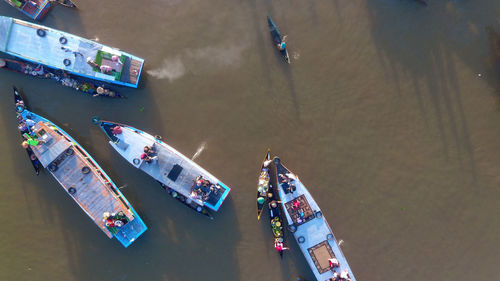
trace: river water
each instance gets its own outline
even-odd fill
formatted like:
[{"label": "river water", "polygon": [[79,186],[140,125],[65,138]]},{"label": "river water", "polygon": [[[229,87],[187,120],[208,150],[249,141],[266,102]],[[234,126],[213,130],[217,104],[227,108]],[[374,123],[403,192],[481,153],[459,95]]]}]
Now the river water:
[{"label": "river water", "polygon": [[[256,221],[255,190],[260,163],[268,146],[307,185],[329,221],[358,280],[376,281],[459,280],[497,280],[500,260],[500,206],[500,120],[499,1],[431,0],[428,8],[412,0],[278,0],[270,1],[188,0],[110,1],[84,0],[77,11],[55,7],[43,24],[123,49],[147,60],[139,89],[117,88],[128,99],[116,100],[93,98],[47,81],[0,70],[0,153],[3,159],[0,180],[0,280],[163,280],[167,281],[224,280],[294,280],[299,275],[313,281],[313,276],[294,240],[281,261],[273,249],[269,225]],[[108,240],[47,172],[35,176],[22,148],[15,123],[11,85],[19,86],[32,110],[62,126],[89,151],[119,186],[150,229],[126,250],[116,240]],[[128,164],[109,146],[103,133],[89,122],[92,116],[125,123],[158,135],[189,157],[199,151],[196,161],[233,189],[212,222],[166,196],[157,182]],[[273,48],[267,28],[266,14],[270,14],[287,37],[292,63],[285,66]],[[27,19],[2,1],[0,14]]]}]

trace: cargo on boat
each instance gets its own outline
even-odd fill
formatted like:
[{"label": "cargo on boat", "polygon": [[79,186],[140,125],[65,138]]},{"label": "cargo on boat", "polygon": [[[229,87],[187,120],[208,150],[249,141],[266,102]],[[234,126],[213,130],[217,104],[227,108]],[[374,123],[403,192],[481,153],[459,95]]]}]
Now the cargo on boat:
[{"label": "cargo on boat", "polygon": [[30,148],[38,161],[60,184],[68,194],[109,238],[116,237],[123,246],[127,247],[137,239],[147,228],[142,220],[114,183],[91,156],[69,135],[59,127],[50,121],[26,109],[25,102],[14,87],[14,97],[16,105],[16,115],[19,128],[25,139],[23,146]]},{"label": "cargo on boat", "polygon": [[211,217],[209,210],[218,211],[223,202],[230,192],[230,188],[197,164],[161,140],[160,136],[154,136],[133,127],[126,125],[108,121],[97,121],[102,129],[110,139],[109,143],[119,154],[135,167],[143,171],[158,181],[170,195],[189,207],[204,215]]},{"label": "cargo on boat", "polygon": [[285,167],[281,162],[279,158],[275,157],[273,161],[275,165],[278,183],[278,189],[282,205],[288,224],[290,232],[292,232],[302,252],[315,276],[318,281],[334,280],[339,281],[356,281],[356,280],[334,234],[316,202],[298,177]]},{"label": "cargo on boat", "polygon": [[69,87],[81,92],[97,97],[101,96],[109,98],[125,98],[125,97],[114,91],[108,88],[102,83],[96,84],[89,79],[74,76],[60,70],[54,70],[42,66],[44,65],[37,65],[29,62],[0,58],[0,68],[34,77],[45,79],[50,79],[55,81],[66,87]]},{"label": "cargo on boat", "polygon": [[36,20],[40,20],[44,18],[52,7],[52,1],[48,0],[34,0],[30,1],[22,0],[3,0],[24,14],[32,19]]},{"label": "cargo on boat", "polygon": [[272,169],[273,162],[270,155],[270,149],[267,149],[266,155],[262,163],[258,181],[257,194],[257,212],[259,221],[263,211],[267,205],[269,212],[269,221],[273,236],[273,243],[275,250],[279,253],[281,258],[283,255],[283,251],[287,249],[285,242],[284,229],[281,207],[279,203],[280,200],[278,191],[276,187],[277,185],[276,175]]},{"label": "cargo on boat", "polygon": [[58,30],[8,17],[0,16],[0,51],[15,57],[51,68],[64,71],[74,75],[115,84],[137,88],[140,78],[144,62],[142,59],[114,48]]}]

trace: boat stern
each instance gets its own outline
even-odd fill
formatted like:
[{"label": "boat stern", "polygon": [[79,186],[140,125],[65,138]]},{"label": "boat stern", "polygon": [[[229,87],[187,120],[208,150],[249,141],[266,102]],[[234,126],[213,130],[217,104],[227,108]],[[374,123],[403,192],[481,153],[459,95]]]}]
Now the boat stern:
[{"label": "boat stern", "polygon": [[231,189],[221,182],[220,181],[216,184],[221,187],[222,191],[219,191],[220,196],[215,197],[208,200],[203,203],[205,203],[204,205],[210,209],[214,211],[218,211],[220,207],[229,194],[229,193]]},{"label": "boat stern", "polygon": [[121,227],[120,231],[113,236],[126,248],[129,246],[140,236],[147,230],[147,227],[140,217],[136,214],[134,214],[134,219],[128,222],[128,223]]}]

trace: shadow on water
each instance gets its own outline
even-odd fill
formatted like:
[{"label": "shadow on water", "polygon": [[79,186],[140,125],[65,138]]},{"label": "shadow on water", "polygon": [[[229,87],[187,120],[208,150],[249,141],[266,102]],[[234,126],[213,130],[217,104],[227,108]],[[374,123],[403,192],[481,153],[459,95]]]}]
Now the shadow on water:
[{"label": "shadow on water", "polygon": [[[476,181],[476,166],[467,123],[467,117],[464,111],[463,102],[464,94],[459,87],[455,58],[458,57],[476,73],[484,71],[481,64],[481,50],[477,50],[477,42],[486,43],[486,36],[478,31],[486,23],[496,22],[496,15],[492,12],[484,17],[483,13],[494,5],[498,8],[499,4],[485,3],[464,3],[457,1],[434,1],[427,6],[417,1],[402,1],[390,2],[382,0],[365,1],[372,26],[372,35],[378,56],[388,78],[394,80],[400,95],[413,95],[417,101],[421,115],[428,130],[437,130],[442,144],[442,152],[447,158],[456,157],[464,171],[470,172],[474,182]],[[414,89],[413,93],[402,93],[400,89],[405,79],[410,79]],[[480,10],[483,17],[478,19],[477,14]]]}]

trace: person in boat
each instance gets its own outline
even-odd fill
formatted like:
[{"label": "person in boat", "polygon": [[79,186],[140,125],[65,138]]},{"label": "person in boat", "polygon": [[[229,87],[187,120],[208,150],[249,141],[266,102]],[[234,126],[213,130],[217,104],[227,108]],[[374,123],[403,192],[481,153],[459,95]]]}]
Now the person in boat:
[{"label": "person in boat", "polygon": [[340,266],[338,265],[340,265],[338,260],[334,257],[332,258],[331,258],[328,260],[330,268],[333,270],[333,268],[336,268]]},{"label": "person in boat", "polygon": [[149,156],[151,157],[152,156],[156,153],[155,152],[154,146],[145,146],[144,149],[144,153],[145,153]]},{"label": "person in boat", "polygon": [[294,210],[298,210],[300,207],[300,202],[297,200],[295,200],[292,204],[292,209]]},{"label": "person in boat", "polygon": [[86,61],[87,61],[87,65],[88,64],[93,68],[99,69],[100,67],[96,62],[89,57],[88,57]]},{"label": "person in boat", "polygon": [[149,164],[151,163],[152,159],[152,158],[145,153],[142,153],[140,157],[140,159]]},{"label": "person in boat", "polygon": [[39,140],[26,133],[22,135],[25,139],[22,144],[23,147],[26,148],[29,146],[33,146],[35,147],[39,145],[44,143],[44,141],[43,140]]},{"label": "person in boat", "polygon": [[285,245],[281,242],[280,243],[280,238],[276,238],[274,244],[275,249],[280,252],[284,250],[288,250],[288,248],[283,246]]},{"label": "person in boat", "polygon": [[120,126],[116,126],[112,128],[112,132],[114,136],[115,134],[115,136],[121,134],[122,132],[122,130]]},{"label": "person in boat", "polygon": [[281,51],[285,50],[286,49],[286,45],[285,38],[286,40],[286,35],[284,36],[283,37],[280,43],[278,45],[277,43],[277,48]]}]

